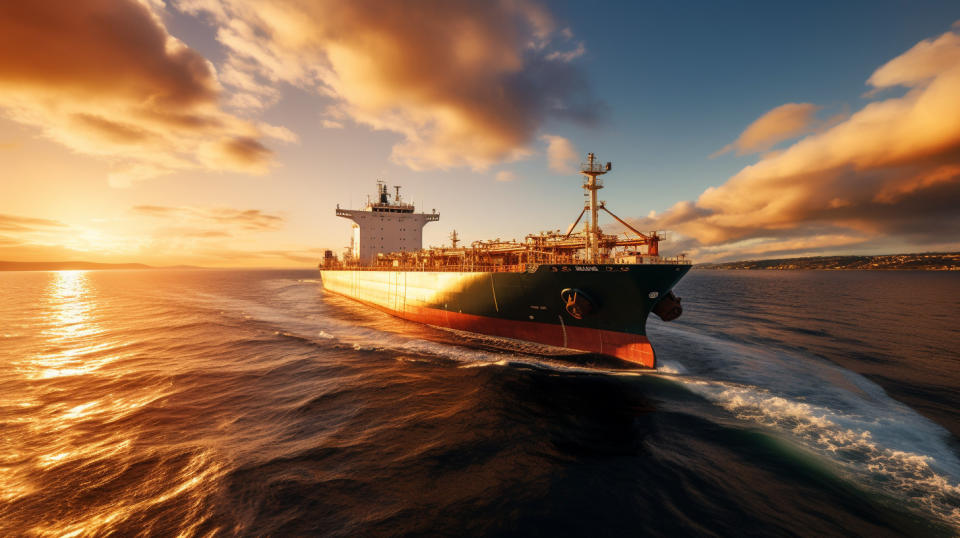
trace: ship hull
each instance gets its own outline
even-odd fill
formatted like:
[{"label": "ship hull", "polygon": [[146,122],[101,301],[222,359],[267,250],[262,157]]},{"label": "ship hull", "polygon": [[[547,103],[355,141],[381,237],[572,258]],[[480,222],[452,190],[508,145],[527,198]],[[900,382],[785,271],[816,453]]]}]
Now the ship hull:
[{"label": "ship hull", "polygon": [[[689,265],[646,264],[642,265],[533,265],[525,272],[451,272],[368,270],[321,270],[321,279],[325,290],[353,299],[401,318],[436,326],[539,343],[574,350],[608,355],[647,368],[655,368],[655,354],[646,334],[646,322],[651,310],[672,288],[689,269]],[[568,310],[566,298],[573,289],[587,304],[579,319]]]}]

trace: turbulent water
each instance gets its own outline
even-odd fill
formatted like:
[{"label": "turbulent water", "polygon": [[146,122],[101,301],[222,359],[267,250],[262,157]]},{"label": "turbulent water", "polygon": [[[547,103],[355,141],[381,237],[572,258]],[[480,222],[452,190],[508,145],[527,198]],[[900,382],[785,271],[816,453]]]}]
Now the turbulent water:
[{"label": "turbulent water", "polygon": [[960,534],[960,303],[960,275],[942,273],[718,272],[694,271],[677,287],[687,312],[671,325],[652,319],[648,326],[662,366],[656,372],[640,373],[585,366],[517,350],[497,351],[487,342],[404,322],[322,292],[315,271],[199,271],[39,272],[0,273],[0,535],[398,535],[774,535],[951,536]]}]

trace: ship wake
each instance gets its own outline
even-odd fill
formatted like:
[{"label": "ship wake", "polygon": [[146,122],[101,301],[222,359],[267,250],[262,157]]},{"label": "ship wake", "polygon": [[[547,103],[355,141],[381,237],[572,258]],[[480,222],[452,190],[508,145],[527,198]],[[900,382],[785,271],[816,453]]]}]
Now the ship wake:
[{"label": "ship wake", "polygon": [[744,345],[681,327],[661,326],[656,329],[665,354],[678,359],[665,361],[658,371],[722,409],[740,423],[759,428],[818,458],[839,475],[878,494],[933,514],[955,527],[960,528],[960,461],[949,443],[949,432],[904,404],[888,396],[882,388],[860,375],[816,357],[806,356],[788,350]]},{"label": "ship wake", "polygon": [[756,428],[815,458],[835,474],[883,497],[922,510],[960,529],[960,461],[948,442],[950,435],[945,429],[887,395],[882,388],[860,375],[819,358],[784,349],[742,344],[682,326],[658,324],[652,330],[660,361],[657,371],[621,370],[604,365],[584,364],[581,357],[557,357],[538,346],[524,346],[491,337],[477,337],[407,322],[328,293],[319,298],[316,283],[279,281],[272,284],[270,303],[222,297],[200,297],[202,301],[214,300],[225,315],[268,326],[280,337],[295,338],[323,348],[342,348],[391,354],[399,361],[449,360],[464,368],[491,367],[527,367],[565,373],[656,378],[677,384],[710,404],[732,428]]}]

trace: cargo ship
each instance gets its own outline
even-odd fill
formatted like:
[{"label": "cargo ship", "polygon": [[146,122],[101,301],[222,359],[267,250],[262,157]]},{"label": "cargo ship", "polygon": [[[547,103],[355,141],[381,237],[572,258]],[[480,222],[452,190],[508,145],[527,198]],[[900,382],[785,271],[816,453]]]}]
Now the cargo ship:
[{"label": "cargo ship", "polygon": [[[401,198],[399,186],[392,197],[385,183],[378,182],[377,197],[358,210],[336,208],[336,215],[354,221],[350,248],[340,257],[327,250],[319,266],[323,288],[399,317],[439,327],[534,343],[579,353],[604,355],[644,368],[656,367],[655,353],[646,335],[646,322],[651,311],[667,322],[682,314],[681,301],[671,290],[692,266],[683,255],[670,258],[659,256],[659,243],[666,238],[663,232],[640,232],[610,211],[596,193],[604,187],[601,176],[611,171],[612,163],[601,164],[591,152],[581,167],[585,200],[581,213],[565,232],[555,231],[528,235],[523,241],[476,241],[465,247],[453,230],[450,246],[422,249],[422,231],[425,224],[439,220],[437,212],[421,213]],[[602,210],[628,230],[622,235],[604,234],[597,223]],[[576,228],[587,214],[582,230]]]}]

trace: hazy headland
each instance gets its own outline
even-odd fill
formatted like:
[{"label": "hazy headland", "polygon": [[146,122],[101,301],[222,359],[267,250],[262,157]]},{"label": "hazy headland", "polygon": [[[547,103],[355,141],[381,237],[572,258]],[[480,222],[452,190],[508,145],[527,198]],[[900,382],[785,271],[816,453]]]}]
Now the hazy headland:
[{"label": "hazy headland", "polygon": [[736,261],[734,262],[697,264],[696,267],[702,269],[773,270],[912,270],[941,271],[960,270],[960,252],[951,253],[925,253],[860,256],[856,255],[824,256],[775,259]]}]

